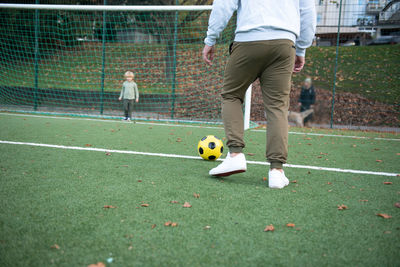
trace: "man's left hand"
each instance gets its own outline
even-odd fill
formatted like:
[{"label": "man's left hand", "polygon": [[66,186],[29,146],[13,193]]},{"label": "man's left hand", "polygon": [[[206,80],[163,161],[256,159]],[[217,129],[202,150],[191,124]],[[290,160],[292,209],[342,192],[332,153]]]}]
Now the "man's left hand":
[{"label": "man's left hand", "polygon": [[212,62],[214,58],[214,54],[215,50],[214,46],[211,46],[205,45],[202,53],[202,57],[204,62],[209,65],[212,65]]}]

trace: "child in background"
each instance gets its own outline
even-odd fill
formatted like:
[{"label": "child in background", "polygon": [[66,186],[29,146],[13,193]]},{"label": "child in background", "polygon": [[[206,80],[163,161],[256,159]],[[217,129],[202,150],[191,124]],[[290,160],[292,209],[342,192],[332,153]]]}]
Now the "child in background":
[{"label": "child in background", "polygon": [[133,72],[129,71],[127,71],[124,76],[126,80],[123,84],[121,92],[119,97],[119,101],[123,101],[124,114],[125,118],[122,120],[128,121],[132,120],[131,119],[132,111],[133,109],[134,101],[139,102],[139,94],[137,85],[134,81],[134,76]]}]

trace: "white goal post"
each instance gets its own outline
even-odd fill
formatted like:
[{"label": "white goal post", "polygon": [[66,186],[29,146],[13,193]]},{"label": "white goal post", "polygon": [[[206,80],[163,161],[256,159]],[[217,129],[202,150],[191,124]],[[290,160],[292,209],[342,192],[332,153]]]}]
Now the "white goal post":
[{"label": "white goal post", "polygon": [[208,11],[212,9],[212,6],[208,5],[201,6],[189,5],[182,6],[166,5],[150,5],[146,6],[142,5],[130,5],[132,6],[124,5],[59,5],[37,4],[6,4],[0,3],[0,8],[18,9],[45,10],[58,10],[81,11]]}]

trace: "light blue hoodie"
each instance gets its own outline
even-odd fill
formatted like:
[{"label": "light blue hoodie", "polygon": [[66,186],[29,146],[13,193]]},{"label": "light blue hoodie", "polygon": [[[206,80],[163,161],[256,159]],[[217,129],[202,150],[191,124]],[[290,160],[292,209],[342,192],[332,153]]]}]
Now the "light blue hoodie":
[{"label": "light blue hoodie", "polygon": [[220,34],[226,26],[235,11],[237,11],[237,26],[235,34],[235,42],[241,42],[281,39],[288,39],[293,41],[296,45],[296,55],[301,56],[305,56],[305,49],[311,45],[315,34],[316,20],[315,4],[314,0],[218,0],[214,0],[211,14],[209,20],[209,25],[206,38],[204,42],[209,46],[213,46]]}]

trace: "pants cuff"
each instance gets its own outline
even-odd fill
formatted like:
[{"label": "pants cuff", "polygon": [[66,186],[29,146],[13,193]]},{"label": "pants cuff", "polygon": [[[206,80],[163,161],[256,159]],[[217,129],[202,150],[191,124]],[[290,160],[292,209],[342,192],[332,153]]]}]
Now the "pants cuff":
[{"label": "pants cuff", "polygon": [[232,153],[242,153],[243,149],[243,147],[229,147],[229,152]]},{"label": "pants cuff", "polygon": [[278,161],[272,161],[274,162],[270,162],[270,169],[276,169],[274,168],[278,169],[282,169],[283,167],[283,163]]}]

